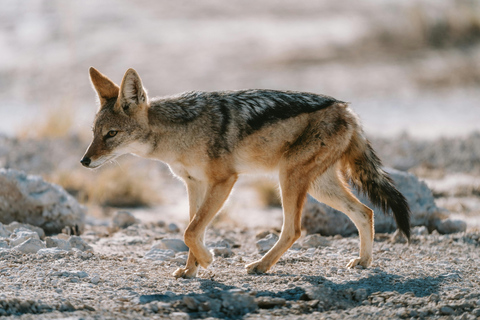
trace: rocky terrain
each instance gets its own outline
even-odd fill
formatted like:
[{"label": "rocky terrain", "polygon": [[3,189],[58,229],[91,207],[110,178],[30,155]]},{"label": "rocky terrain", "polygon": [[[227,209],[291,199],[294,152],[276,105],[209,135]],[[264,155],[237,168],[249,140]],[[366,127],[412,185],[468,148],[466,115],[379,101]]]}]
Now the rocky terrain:
[{"label": "rocky terrain", "polygon": [[270,232],[255,233],[252,229],[211,229],[207,235],[207,242],[216,256],[214,263],[206,270],[202,269],[196,279],[175,279],[171,274],[186,261],[186,251],[178,226],[160,221],[147,224],[137,223],[126,214],[117,218],[126,229],[112,229],[88,227],[81,239],[87,243],[83,246],[60,247],[72,242],[72,236],[61,235],[46,239],[47,248],[28,253],[18,248],[10,249],[0,246],[0,315],[23,319],[53,319],[57,318],[80,319],[192,319],[200,318],[287,319],[373,319],[390,318],[475,319],[480,316],[480,281],[478,277],[480,256],[480,232],[474,231],[441,236],[435,231],[431,234],[423,227],[415,227],[411,244],[389,234],[377,234],[374,249],[374,262],[370,269],[345,269],[347,262],[358,253],[358,237],[323,237],[316,234],[303,237],[289,250],[269,273],[264,275],[250,275],[245,272],[244,265],[260,257],[262,238],[268,238]]}]

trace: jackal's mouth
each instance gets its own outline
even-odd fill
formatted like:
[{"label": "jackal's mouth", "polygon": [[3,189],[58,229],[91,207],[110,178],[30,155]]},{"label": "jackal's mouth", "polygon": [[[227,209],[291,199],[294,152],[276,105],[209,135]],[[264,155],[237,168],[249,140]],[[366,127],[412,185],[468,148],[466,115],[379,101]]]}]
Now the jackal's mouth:
[{"label": "jackal's mouth", "polygon": [[115,159],[118,155],[116,154],[110,154],[112,155],[102,156],[97,159],[93,160],[91,158],[85,157],[80,161],[85,167],[92,169],[98,168],[106,163]]}]

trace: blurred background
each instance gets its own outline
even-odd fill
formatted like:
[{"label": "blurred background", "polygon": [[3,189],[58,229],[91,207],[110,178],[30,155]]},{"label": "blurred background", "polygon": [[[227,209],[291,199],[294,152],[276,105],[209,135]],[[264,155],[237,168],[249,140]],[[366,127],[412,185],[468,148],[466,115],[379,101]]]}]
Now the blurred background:
[{"label": "blurred background", "polygon": [[[89,143],[92,123],[96,109],[96,97],[88,78],[88,67],[93,66],[119,84],[126,69],[133,67],[138,71],[150,96],[167,95],[190,90],[223,90],[253,88],[288,89],[326,94],[350,102],[363,121],[367,133],[387,165],[416,173],[430,182],[440,197],[454,196],[451,184],[442,185],[447,175],[469,187],[465,197],[478,198],[480,188],[477,181],[480,171],[480,107],[480,0],[415,0],[319,1],[253,0],[231,1],[214,0],[194,1],[106,0],[102,1],[4,0],[0,9],[0,167],[9,167],[40,175],[63,186],[83,202],[102,206],[147,206],[175,204],[182,198],[181,208],[186,210],[186,200],[182,185],[171,177],[163,165],[130,159],[94,172],[81,168],[78,162]],[[479,204],[450,205],[458,211],[480,212]],[[114,186],[100,184],[110,180],[116,181]],[[129,195],[134,200],[122,203]],[[124,179],[126,185],[118,190]]]}]

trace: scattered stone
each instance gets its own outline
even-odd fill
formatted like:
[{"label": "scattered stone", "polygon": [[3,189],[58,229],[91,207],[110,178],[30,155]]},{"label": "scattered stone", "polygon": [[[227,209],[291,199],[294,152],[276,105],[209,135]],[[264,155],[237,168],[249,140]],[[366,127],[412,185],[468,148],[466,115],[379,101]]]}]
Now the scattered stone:
[{"label": "scattered stone", "polygon": [[71,312],[75,311],[75,307],[68,301],[66,301],[62,303],[59,308],[59,311],[64,312]]},{"label": "scattered stone", "polygon": [[232,317],[236,317],[241,316],[254,311],[259,308],[254,299],[251,295],[247,294],[242,291],[237,289],[234,289],[222,294],[222,310],[227,316]]},{"label": "scattered stone", "polygon": [[279,306],[283,306],[286,304],[286,300],[283,298],[272,297],[266,296],[256,297],[255,301],[257,304],[259,308],[266,309],[270,309]]},{"label": "scattered stone", "polygon": [[275,234],[273,233],[269,233],[265,238],[261,239],[256,242],[257,250],[258,248],[259,253],[264,253],[271,249],[278,240],[280,238]]},{"label": "scattered stone", "polygon": [[306,288],[305,287],[305,291],[304,300],[324,300],[332,295],[332,289],[321,284],[317,286],[310,286]]},{"label": "scattered stone", "polygon": [[262,239],[268,236],[269,234],[273,233],[275,233],[269,230],[264,230],[259,232],[258,232],[255,237],[258,240]]},{"label": "scattered stone", "polygon": [[184,266],[186,263],[188,258],[188,254],[184,252],[181,253],[177,253],[174,258],[169,261],[177,263],[179,265]]},{"label": "scattered stone", "polygon": [[10,225],[5,226],[8,231],[13,232],[17,229],[24,229],[33,231],[37,233],[40,239],[44,240],[45,236],[45,233],[43,229],[39,227],[32,225],[24,223],[20,223],[16,221],[14,221],[9,224]]},{"label": "scattered stone", "polygon": [[173,233],[177,233],[180,232],[180,228],[174,223],[170,223],[167,227],[167,232]]},{"label": "scattered stone", "polygon": [[190,318],[191,317],[187,314],[189,313],[181,312],[172,312],[170,315],[170,319],[173,320],[189,320]]},{"label": "scattered stone", "polygon": [[38,239],[33,238],[29,238],[29,239],[14,247],[14,249],[19,251],[23,253],[37,253],[40,249],[44,249],[46,247],[45,246],[44,242]]},{"label": "scattered stone", "polygon": [[144,259],[152,260],[157,261],[171,261],[174,257],[175,259],[175,252],[172,250],[168,249],[164,249],[152,248],[145,254]]},{"label": "scattered stone", "polygon": [[465,232],[467,227],[467,225],[465,221],[454,219],[443,219],[445,220],[440,220],[436,221],[435,226],[435,227],[438,231],[441,234],[449,234],[461,232]]},{"label": "scattered stone", "polygon": [[405,235],[397,229],[390,238],[391,243],[407,243],[408,240],[407,239]]},{"label": "scattered stone", "polygon": [[310,247],[312,248],[308,248],[304,254],[302,256],[309,258],[313,258],[313,257],[315,254],[316,248],[314,247]]},{"label": "scattered stone", "polygon": [[472,315],[477,316],[475,317],[480,317],[480,308],[477,308],[472,311]]},{"label": "scattered stone", "polygon": [[180,239],[162,239],[151,248],[174,250],[173,251],[177,252],[184,252],[189,250],[184,241]]},{"label": "scattered stone", "polygon": [[54,247],[56,248],[46,248],[38,250],[37,253],[39,255],[51,255],[56,259],[64,256],[69,253],[67,252],[69,251],[58,248]]},{"label": "scattered stone", "polygon": [[73,277],[84,278],[88,277],[88,273],[84,271],[74,270],[75,271],[70,271],[69,273],[69,277]]},{"label": "scattered stone", "polygon": [[56,248],[64,250],[68,250],[67,251],[71,249],[71,245],[68,241],[61,239],[49,237],[46,237],[45,240],[47,249],[48,248]]},{"label": "scattered stone", "polygon": [[448,306],[444,306],[440,307],[440,310],[439,310],[441,314],[446,315],[451,315],[455,313],[455,310],[452,308]]},{"label": "scattered stone", "polygon": [[117,211],[113,217],[112,220],[112,224],[113,228],[118,229],[124,229],[136,223],[137,223],[137,219],[129,212],[125,211]]},{"label": "scattered stone", "polygon": [[366,300],[368,296],[367,291],[367,290],[363,288],[359,288],[361,289],[357,289],[354,293],[354,297],[353,295],[354,300],[360,302]]},{"label": "scattered stone", "polygon": [[81,251],[93,251],[93,248],[84,241],[81,237],[77,236],[70,236],[68,242],[71,247],[71,248],[75,248]]},{"label": "scattered stone", "polygon": [[193,311],[197,311],[198,310],[199,302],[194,298],[190,296],[185,296],[183,299],[183,301],[189,310]]},{"label": "scattered stone", "polygon": [[316,234],[310,234],[312,235],[308,235],[303,239],[302,243],[302,247],[305,248],[314,248],[328,246],[330,245],[330,241],[325,237],[320,236],[322,235]]},{"label": "scattered stone", "polygon": [[100,277],[97,275],[96,275],[94,276],[90,279],[90,282],[93,284],[98,284],[100,281]]},{"label": "scattered stone", "polygon": [[64,233],[60,233],[59,235],[58,233],[56,237],[59,239],[68,241],[70,239],[70,235]]},{"label": "scattered stone", "polygon": [[233,251],[228,247],[214,247],[216,248],[212,248],[211,250],[215,257],[221,257],[226,258],[230,257],[234,255]]},{"label": "scattered stone", "polygon": [[208,244],[207,246],[210,248],[215,257],[219,257],[228,258],[234,255],[233,251],[231,249],[231,245],[229,240],[223,239],[223,240]]},{"label": "scattered stone", "polygon": [[156,226],[162,228],[164,228],[166,224],[165,221],[160,220],[158,221],[157,221],[153,223],[155,227]]},{"label": "scattered stone", "polygon": [[69,194],[61,187],[44,181],[40,176],[31,176],[17,170],[0,168],[0,213],[0,222],[5,223],[9,223],[16,221],[33,225],[40,227],[47,233],[60,233],[63,228],[67,226],[76,226],[83,231],[86,208],[82,206]]},{"label": "scattered stone", "polygon": [[21,229],[16,229],[10,236],[10,245],[12,246],[16,246],[28,240],[29,239],[38,239],[39,241],[39,237],[37,233],[28,229],[20,228]]},{"label": "scattered stone", "polygon": [[9,231],[0,221],[0,238],[6,238],[10,236],[11,232],[12,231]]},{"label": "scattered stone", "polygon": [[427,227],[423,226],[415,226],[417,227],[412,228],[412,235],[420,236],[424,235],[428,235],[429,233]]}]

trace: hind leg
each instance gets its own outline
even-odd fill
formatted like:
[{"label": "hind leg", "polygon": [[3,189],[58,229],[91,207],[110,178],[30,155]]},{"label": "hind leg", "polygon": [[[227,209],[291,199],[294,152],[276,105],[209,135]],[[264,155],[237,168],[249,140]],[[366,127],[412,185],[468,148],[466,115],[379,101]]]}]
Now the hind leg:
[{"label": "hind leg", "polygon": [[328,170],[322,175],[316,179],[309,191],[312,196],[319,201],[324,203],[331,207],[344,213],[350,218],[358,229],[360,241],[360,252],[359,257],[351,260],[347,265],[348,269],[360,265],[366,267],[370,266],[372,261],[372,253],[374,233],[374,218],[373,211],[358,200],[351,192],[343,177],[335,166]]}]

